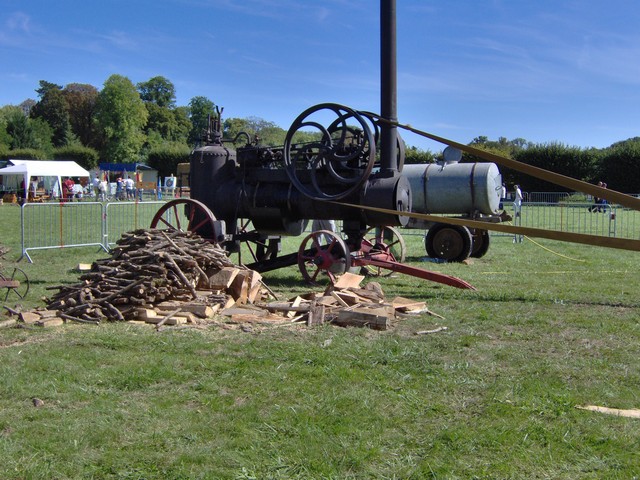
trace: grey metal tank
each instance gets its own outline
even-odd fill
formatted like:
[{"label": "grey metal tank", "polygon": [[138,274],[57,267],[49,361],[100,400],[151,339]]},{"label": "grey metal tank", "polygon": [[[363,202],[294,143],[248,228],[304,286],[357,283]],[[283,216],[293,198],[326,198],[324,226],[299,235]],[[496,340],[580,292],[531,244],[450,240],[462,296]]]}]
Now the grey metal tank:
[{"label": "grey metal tank", "polygon": [[487,162],[477,163],[459,163],[455,161],[445,161],[426,165],[422,164],[404,165],[403,173],[408,179],[411,186],[413,197],[413,204],[412,211],[419,213],[432,214],[471,214],[478,212],[487,215],[492,215],[498,213],[502,186],[502,177],[496,164]]}]

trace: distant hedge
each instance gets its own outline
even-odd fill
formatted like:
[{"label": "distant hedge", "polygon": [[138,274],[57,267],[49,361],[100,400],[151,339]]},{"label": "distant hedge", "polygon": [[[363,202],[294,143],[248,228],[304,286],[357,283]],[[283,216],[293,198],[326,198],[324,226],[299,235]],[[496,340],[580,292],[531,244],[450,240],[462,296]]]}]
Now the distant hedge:
[{"label": "distant hedge", "polygon": [[14,150],[5,151],[0,151],[1,159],[4,160],[16,159],[27,160],[47,160],[47,154],[44,150],[36,149],[16,149]]},{"label": "distant hedge", "polygon": [[59,160],[69,160],[74,161],[84,168],[88,170],[92,169],[98,166],[99,160],[99,155],[97,151],[91,148],[82,146],[63,146],[55,149],[53,155],[54,159]]},{"label": "distant hedge", "polygon": [[147,163],[150,167],[155,168],[158,172],[158,177],[165,177],[176,173],[177,169],[177,164],[189,162],[190,152],[189,147],[176,145],[177,146],[158,147],[150,151]]}]

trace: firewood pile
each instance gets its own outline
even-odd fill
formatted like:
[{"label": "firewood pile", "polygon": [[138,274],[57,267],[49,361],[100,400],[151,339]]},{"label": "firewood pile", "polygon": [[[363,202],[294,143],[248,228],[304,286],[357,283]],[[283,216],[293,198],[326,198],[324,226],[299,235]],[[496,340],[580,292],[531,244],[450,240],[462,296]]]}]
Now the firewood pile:
[{"label": "firewood pile", "polygon": [[193,326],[215,324],[228,328],[235,326],[247,329],[267,325],[316,325],[327,323],[344,326],[358,326],[381,330],[387,330],[394,319],[405,313],[430,313],[424,303],[400,297],[387,301],[379,284],[372,281],[361,287],[363,276],[345,273],[321,292],[310,292],[282,302],[263,282],[260,273],[233,264],[222,249],[189,232],[141,229],[123,235],[108,258],[96,261],[81,275],[79,284],[50,287],[58,292],[45,300],[47,307],[25,312],[12,312],[18,317],[16,322],[38,326],[56,326],[70,321],[95,324],[105,321],[124,321],[154,324],[157,329],[179,325]]},{"label": "firewood pile", "polygon": [[[57,311],[62,319],[89,322],[134,320],[142,315],[146,319],[155,306],[164,304],[172,306],[176,302],[199,306],[190,309],[209,314],[212,307],[220,308],[228,303],[227,285],[214,284],[220,276],[220,272],[232,267],[242,279],[236,282],[239,286],[229,283],[228,288],[239,289],[242,295],[244,286],[248,300],[248,287],[250,283],[253,302],[262,292],[259,274],[250,270],[236,268],[226,255],[224,250],[189,232],[141,229],[124,234],[118,241],[109,258],[95,261],[90,270],[80,276],[81,283],[69,286],[52,287],[60,291],[47,300],[47,309]],[[189,310],[183,306],[182,310]]]}]

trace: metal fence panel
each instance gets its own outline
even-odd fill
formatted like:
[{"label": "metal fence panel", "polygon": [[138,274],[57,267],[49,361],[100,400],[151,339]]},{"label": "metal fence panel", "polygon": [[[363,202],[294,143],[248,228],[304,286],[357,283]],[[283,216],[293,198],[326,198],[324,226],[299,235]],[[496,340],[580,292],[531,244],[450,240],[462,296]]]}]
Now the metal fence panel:
[{"label": "metal fence panel", "polygon": [[103,246],[102,204],[97,202],[60,202],[58,203],[26,203],[21,206],[21,221],[22,257],[26,257],[31,262],[28,252],[32,250],[81,246]]},{"label": "metal fence panel", "polygon": [[121,237],[123,233],[144,228],[150,228],[151,222],[156,213],[165,202],[160,201],[140,202],[124,202],[105,203],[104,218],[105,229],[104,246],[107,248],[115,243]]}]

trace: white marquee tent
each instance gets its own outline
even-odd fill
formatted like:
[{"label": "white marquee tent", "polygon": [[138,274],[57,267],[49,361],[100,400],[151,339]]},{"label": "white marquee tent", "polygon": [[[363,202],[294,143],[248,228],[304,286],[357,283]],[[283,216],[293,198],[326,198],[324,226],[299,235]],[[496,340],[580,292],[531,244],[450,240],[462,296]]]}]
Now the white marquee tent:
[{"label": "white marquee tent", "polygon": [[90,173],[75,162],[73,161],[57,161],[35,160],[25,160],[11,159],[8,161],[14,165],[0,169],[0,175],[13,175],[22,176],[24,180],[25,190],[23,193],[26,198],[29,186],[30,177],[54,177],[58,179],[56,185],[62,185],[62,179],[68,177],[89,177]]}]

